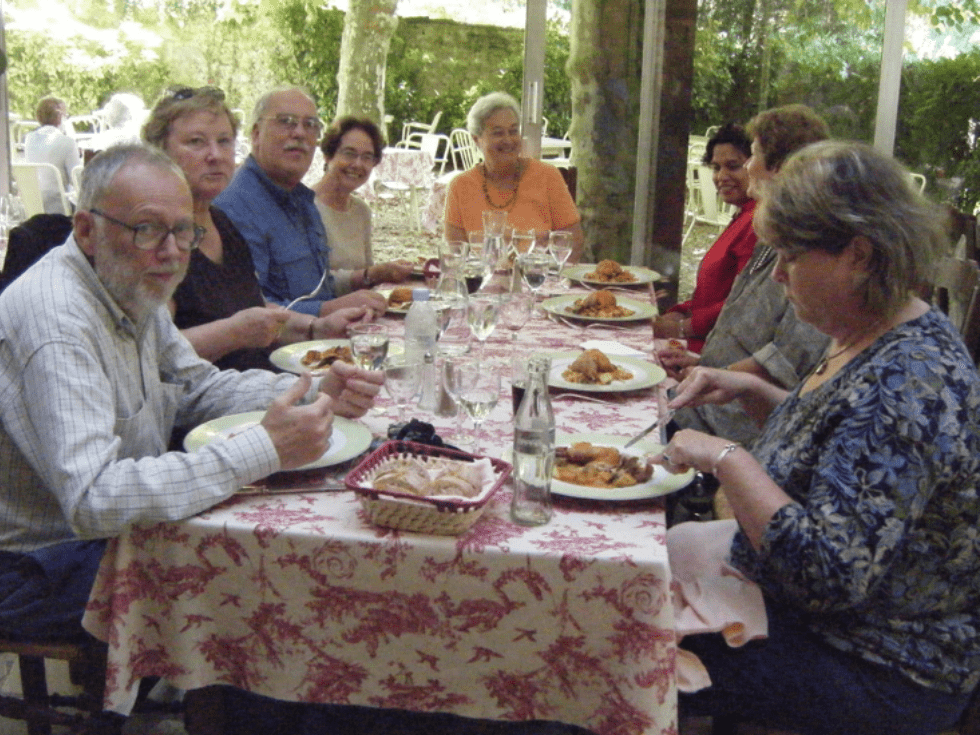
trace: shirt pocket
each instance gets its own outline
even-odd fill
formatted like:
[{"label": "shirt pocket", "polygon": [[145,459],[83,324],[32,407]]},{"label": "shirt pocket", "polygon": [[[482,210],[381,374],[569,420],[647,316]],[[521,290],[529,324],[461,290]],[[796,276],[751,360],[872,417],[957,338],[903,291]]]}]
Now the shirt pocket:
[{"label": "shirt pocket", "polygon": [[182,395],[182,387],[172,384],[160,383],[155,387],[157,395],[145,397],[143,403],[132,413],[124,417],[116,417],[115,433],[120,439],[119,457],[159,456],[167,451],[170,434],[173,428]]}]

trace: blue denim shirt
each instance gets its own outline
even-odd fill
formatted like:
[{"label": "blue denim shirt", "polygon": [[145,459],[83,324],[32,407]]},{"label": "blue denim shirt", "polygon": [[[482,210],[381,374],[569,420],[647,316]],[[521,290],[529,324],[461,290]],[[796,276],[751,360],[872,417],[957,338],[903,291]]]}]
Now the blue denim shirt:
[{"label": "blue denim shirt", "polygon": [[[315,205],[313,191],[301,183],[289,191],[275,184],[260,167],[253,157],[249,156],[228,186],[214,201],[214,205],[226,213],[249,244],[261,289],[268,301],[284,305],[296,298],[314,291],[324,272],[330,270],[328,237]],[[293,310],[313,315],[318,315],[322,302],[335,298],[334,276],[329,276],[318,298],[298,303]]]}]

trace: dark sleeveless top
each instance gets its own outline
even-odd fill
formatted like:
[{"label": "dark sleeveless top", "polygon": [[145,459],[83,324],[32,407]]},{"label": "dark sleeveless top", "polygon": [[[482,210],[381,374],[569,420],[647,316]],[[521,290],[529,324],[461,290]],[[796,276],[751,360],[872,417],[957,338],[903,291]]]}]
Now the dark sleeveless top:
[{"label": "dark sleeveless top", "polygon": [[[174,321],[179,330],[229,317],[241,309],[265,305],[255,273],[255,269],[248,245],[238,230],[224,212],[211,205],[210,212],[221,240],[223,251],[223,264],[215,263],[199,250],[192,251],[186,276],[174,294],[176,309]],[[269,360],[271,348],[245,348],[228,354],[214,362],[218,368],[244,370],[256,368],[269,370],[273,368]]]}]

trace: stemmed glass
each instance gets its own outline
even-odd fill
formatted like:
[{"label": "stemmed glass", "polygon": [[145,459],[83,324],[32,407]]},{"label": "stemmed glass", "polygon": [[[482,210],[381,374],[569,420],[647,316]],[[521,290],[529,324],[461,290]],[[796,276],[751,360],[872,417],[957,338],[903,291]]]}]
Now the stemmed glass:
[{"label": "stemmed glass", "polygon": [[385,380],[384,387],[396,405],[399,423],[405,423],[405,411],[406,405],[419,391],[421,384],[422,372],[421,365],[416,361],[410,361],[404,356],[387,358],[384,364]]},{"label": "stemmed glass", "polygon": [[463,445],[462,425],[461,425],[463,409],[459,396],[459,364],[472,361],[472,358],[460,355],[446,355],[443,361],[442,368],[442,381],[444,389],[453,401],[456,408],[454,438],[457,444]]},{"label": "stemmed glass", "polygon": [[471,360],[462,362],[455,366],[458,395],[458,399],[474,424],[475,444],[475,454],[482,454],[481,427],[498,402],[501,389],[501,366]]},{"label": "stemmed glass", "polygon": [[532,252],[519,257],[518,262],[521,272],[522,279],[529,289],[533,292],[535,299],[539,290],[544,283],[547,277],[549,266],[552,261],[551,256],[546,253],[540,252]]},{"label": "stemmed glass", "polygon": [[483,359],[485,344],[495,328],[500,310],[501,298],[499,294],[478,293],[469,295],[467,305],[467,319],[472,335],[480,342],[479,359]]},{"label": "stemmed glass", "polygon": [[534,295],[522,291],[504,294],[499,313],[499,320],[503,326],[511,331],[511,338],[512,352],[515,347],[519,330],[525,326],[531,315],[534,305]]},{"label": "stemmed glass", "polygon": [[351,352],[355,362],[361,368],[372,370],[380,370],[384,364],[388,352],[389,340],[387,328],[383,325],[375,323],[368,324],[353,324],[348,327]]}]

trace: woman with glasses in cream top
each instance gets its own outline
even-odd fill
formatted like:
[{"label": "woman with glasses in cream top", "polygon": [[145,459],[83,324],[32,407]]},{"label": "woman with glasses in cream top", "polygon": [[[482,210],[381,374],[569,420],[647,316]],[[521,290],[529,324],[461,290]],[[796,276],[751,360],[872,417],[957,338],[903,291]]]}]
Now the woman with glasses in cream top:
[{"label": "woman with glasses in cream top", "polygon": [[359,272],[362,288],[379,283],[401,283],[411,275],[412,265],[406,262],[374,263],[371,240],[371,210],[365,201],[353,192],[367,182],[375,166],[380,162],[384,145],[383,138],[377,126],[370,119],[348,116],[337,119],[326,131],[320,146],[325,159],[324,177],[312,187],[316,197],[315,203],[325,226],[331,246],[331,266],[335,269]]}]

